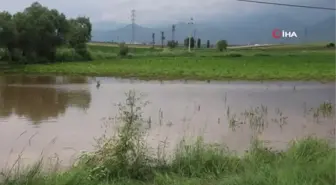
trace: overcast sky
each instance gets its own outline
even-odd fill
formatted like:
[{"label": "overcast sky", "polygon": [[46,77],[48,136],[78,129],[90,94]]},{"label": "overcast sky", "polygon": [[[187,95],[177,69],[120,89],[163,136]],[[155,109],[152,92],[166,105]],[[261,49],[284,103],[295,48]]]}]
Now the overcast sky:
[{"label": "overcast sky", "polygon": [[[241,16],[258,12],[269,11],[275,6],[246,3],[244,2],[238,2],[234,0],[39,0],[41,4],[50,8],[55,8],[71,17],[81,15],[89,16],[94,21],[114,21],[120,23],[129,23],[132,8],[136,10],[136,20],[138,24],[156,24],[160,22],[175,23],[181,21],[187,21],[191,16],[200,21],[205,21],[213,17],[220,15],[226,18],[239,15]],[[20,11],[31,4],[34,0],[0,0],[0,10],[4,10],[12,12]],[[265,1],[306,5],[335,7],[335,0],[262,0]],[[279,11],[295,11],[295,9],[279,7],[277,7]]]}]

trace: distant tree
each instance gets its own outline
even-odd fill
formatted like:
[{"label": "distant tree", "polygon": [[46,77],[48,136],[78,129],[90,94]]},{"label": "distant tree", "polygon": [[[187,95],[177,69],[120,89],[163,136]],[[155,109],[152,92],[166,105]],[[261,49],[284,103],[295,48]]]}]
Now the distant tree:
[{"label": "distant tree", "polygon": [[335,46],[335,44],[333,43],[329,43],[325,46],[328,48],[334,48]]},{"label": "distant tree", "polygon": [[197,48],[201,48],[201,39],[199,37],[197,40]]},{"label": "distant tree", "polygon": [[154,48],[155,42],[155,33],[152,33],[152,45]]},{"label": "distant tree", "polygon": [[219,51],[222,51],[227,49],[227,45],[228,45],[226,40],[221,40],[217,42],[216,46]]},{"label": "distant tree", "polygon": [[196,44],[196,39],[195,41],[194,37],[191,37],[191,48],[195,48]]},{"label": "distant tree", "polygon": [[207,48],[210,48],[210,40],[207,40]]},{"label": "distant tree", "polygon": [[172,41],[175,41],[175,37],[174,39],[175,35],[176,25],[172,25]]},{"label": "distant tree", "polygon": [[[190,39],[190,47],[193,48],[195,47],[195,40],[192,36]],[[188,49],[189,45],[189,37],[187,37],[186,39],[185,37],[184,43],[185,47],[187,47]]]},{"label": "distant tree", "polygon": [[164,42],[165,38],[163,30],[161,33],[161,39],[162,49],[164,46]]},{"label": "distant tree", "polygon": [[171,49],[176,47],[178,43],[176,42],[178,41],[168,41],[167,44],[168,47],[171,48]]},{"label": "distant tree", "polygon": [[187,47],[188,47],[188,41],[189,43],[188,38],[185,38],[184,41],[184,46]]}]

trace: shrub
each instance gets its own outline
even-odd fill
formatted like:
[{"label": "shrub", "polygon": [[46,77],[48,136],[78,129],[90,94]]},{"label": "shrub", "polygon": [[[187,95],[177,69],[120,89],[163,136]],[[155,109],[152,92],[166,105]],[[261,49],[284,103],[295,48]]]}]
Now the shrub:
[{"label": "shrub", "polygon": [[11,56],[11,60],[14,61],[18,61],[20,63],[27,63],[27,61],[26,57],[24,57],[21,50],[19,49],[14,49],[12,54]]},{"label": "shrub", "polygon": [[143,106],[149,103],[143,100],[141,96],[138,96],[134,90],[130,90],[126,95],[127,99],[125,104],[118,104],[119,115],[115,119],[118,129],[118,134],[114,136],[110,136],[104,135],[97,139],[96,151],[91,153],[84,153],[77,162],[77,165],[85,167],[89,170],[90,174],[88,178],[92,180],[114,179],[122,177],[126,177],[134,179],[146,180],[154,176],[154,170],[152,165],[154,161],[152,156],[147,154],[148,149],[144,137],[149,129],[146,126],[146,122],[142,116]]},{"label": "shrub", "polygon": [[[191,37],[190,40],[190,48],[194,48],[195,46],[195,41],[194,37]],[[187,49],[189,46],[189,37],[188,37],[187,38],[186,37],[184,41],[184,45]]]},{"label": "shrub", "polygon": [[76,49],[68,48],[61,48],[56,50],[56,61],[65,62],[77,61],[81,61],[85,59],[74,50]]},{"label": "shrub", "polygon": [[17,61],[21,62],[23,55],[22,57],[22,52],[19,51],[21,50],[16,49],[15,48],[13,52],[11,57],[7,49],[3,48],[0,48],[0,61]]},{"label": "shrub", "polygon": [[120,51],[119,49],[119,55],[122,56],[127,56],[128,52],[129,52],[129,48],[128,47],[125,43],[121,43],[120,45],[119,43],[119,47]]},{"label": "shrub", "polygon": [[334,48],[335,46],[335,44],[333,43],[329,43],[325,46],[328,48]]},{"label": "shrub", "polygon": [[85,48],[81,48],[75,49],[76,53],[81,56],[84,60],[92,60],[92,57],[90,53],[86,47]]},{"label": "shrub", "polygon": [[227,49],[227,45],[228,45],[226,40],[221,40],[217,42],[216,46],[219,51],[222,51]]},{"label": "shrub", "polygon": [[168,47],[171,48],[171,49],[176,47],[177,45],[177,41],[168,41],[167,44]]},{"label": "shrub", "polygon": [[197,40],[197,48],[201,48],[201,39],[199,37]]}]

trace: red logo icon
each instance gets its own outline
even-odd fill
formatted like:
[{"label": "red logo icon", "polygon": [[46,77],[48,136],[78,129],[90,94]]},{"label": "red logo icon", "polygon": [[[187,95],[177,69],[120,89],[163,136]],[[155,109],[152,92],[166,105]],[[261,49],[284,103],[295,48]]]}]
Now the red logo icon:
[{"label": "red logo icon", "polygon": [[272,37],[276,39],[278,39],[282,37],[282,33],[281,30],[277,29],[274,29],[272,32]]}]

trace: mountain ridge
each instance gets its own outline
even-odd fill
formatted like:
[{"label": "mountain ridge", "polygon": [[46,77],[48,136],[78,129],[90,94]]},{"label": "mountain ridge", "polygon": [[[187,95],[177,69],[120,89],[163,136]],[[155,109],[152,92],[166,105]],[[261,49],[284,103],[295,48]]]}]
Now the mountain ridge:
[{"label": "mountain ridge", "polygon": [[[283,14],[278,14],[268,14],[268,16],[261,14],[237,20],[226,21],[215,21],[207,23],[197,23],[191,26],[186,23],[180,22],[176,24],[175,39],[181,43],[188,35],[192,34],[201,39],[204,43],[208,40],[213,43],[221,39],[225,39],[232,44],[250,44],[257,43],[261,44],[288,43],[293,43],[309,41],[309,42],[330,41],[328,42],[335,41],[335,15],[331,16],[316,23],[304,22],[293,19],[293,17]],[[105,30],[93,29],[93,41],[101,41],[130,42],[132,39],[132,25],[128,25],[114,30]],[[155,33],[155,43],[161,43],[161,31],[165,32],[166,41],[172,39],[172,33],[171,26],[168,26],[156,28],[150,28],[139,25],[135,25],[135,40],[141,43],[143,42],[148,43],[152,42],[152,33]],[[279,40],[272,38],[271,31],[276,28],[288,31],[294,31],[298,34],[298,38],[286,39],[279,39]]]}]

